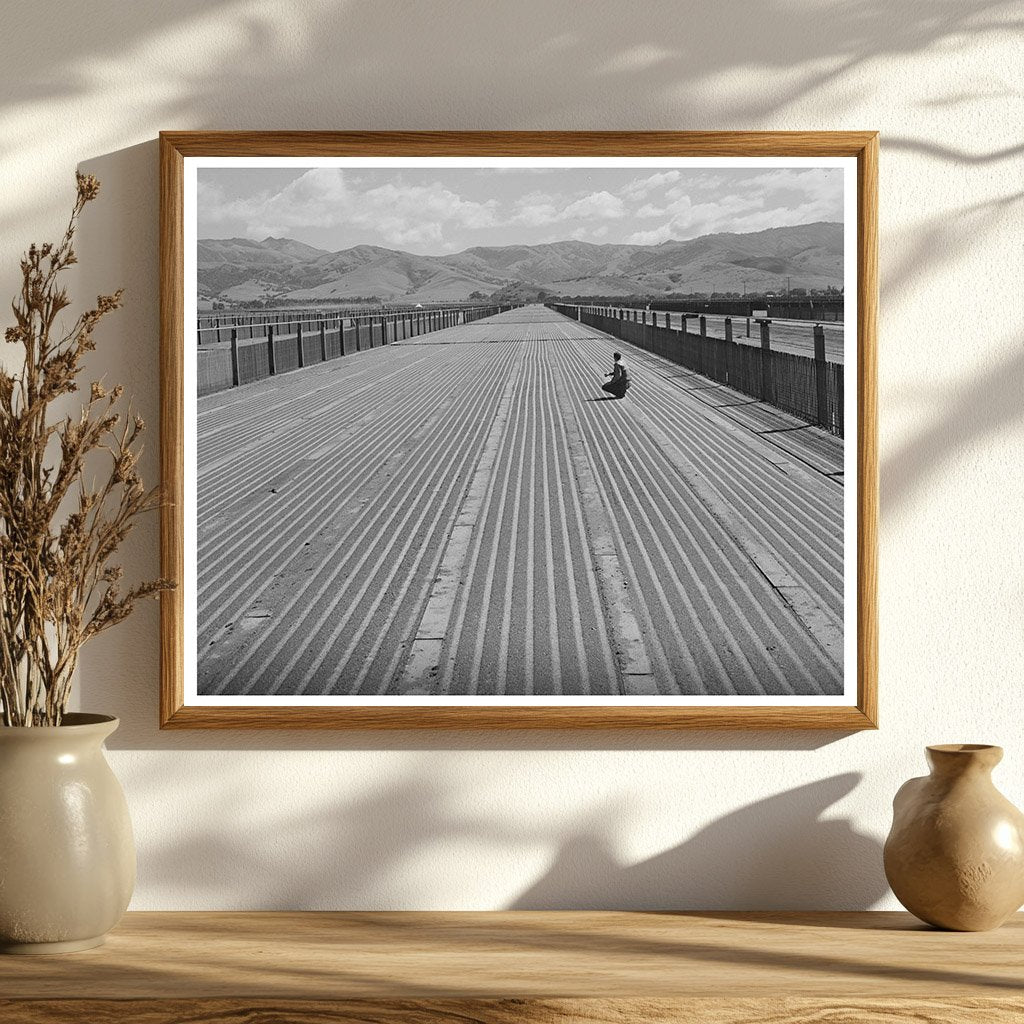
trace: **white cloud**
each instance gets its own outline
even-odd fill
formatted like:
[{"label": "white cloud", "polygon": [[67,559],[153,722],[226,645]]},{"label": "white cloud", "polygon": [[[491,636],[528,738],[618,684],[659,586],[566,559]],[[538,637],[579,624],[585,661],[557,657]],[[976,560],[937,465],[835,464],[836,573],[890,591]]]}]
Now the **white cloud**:
[{"label": "white cloud", "polygon": [[[596,227],[590,227],[586,225],[581,225],[570,231],[568,237],[574,240],[581,241],[597,241],[606,237],[609,232],[609,228],[607,224],[602,224]],[[559,241],[560,237],[552,237],[549,241]]]},{"label": "white cloud", "polygon": [[341,168],[314,168],[306,172],[276,193],[264,193],[227,203],[217,203],[216,191],[199,192],[205,222],[240,220],[245,223],[248,236],[257,239],[272,235],[286,235],[305,228],[362,228],[379,232],[385,243],[399,247],[420,249],[442,245],[446,226],[468,229],[487,227],[495,224],[496,201],[478,202],[464,199],[439,183],[417,186],[392,181],[368,190],[356,189]]},{"label": "white cloud", "polygon": [[510,223],[531,226],[541,226],[552,222],[558,218],[559,209],[555,197],[547,193],[537,192],[531,192],[521,197],[517,202],[515,212],[510,219]]},{"label": "white cloud", "polygon": [[581,196],[570,202],[566,197],[534,192],[520,198],[510,223],[531,226],[539,226],[556,222],[618,219],[626,215],[627,211],[622,199],[603,190]]},{"label": "white cloud", "polygon": [[645,218],[662,217],[666,215],[668,211],[668,207],[664,206],[656,206],[650,203],[646,203],[635,212],[634,216],[638,218]]},{"label": "white cloud", "polygon": [[671,170],[663,172],[658,172],[645,178],[636,178],[621,190],[621,194],[629,198],[638,199],[644,198],[651,192],[657,189],[677,182],[681,176],[679,170]]},{"label": "white cloud", "polygon": [[[775,168],[761,172],[728,176],[718,173],[692,175],[674,182],[662,194],[663,200],[651,199],[638,207],[631,217],[649,225],[637,229],[624,240],[632,244],[659,244],[670,239],[685,239],[718,232],[749,232],[821,220],[842,220],[841,191],[838,173],[816,168]],[[646,195],[639,186],[635,191],[637,195]],[[637,179],[638,186],[648,179]],[[661,222],[651,227],[652,220]]]},{"label": "white cloud", "polygon": [[583,218],[616,219],[622,217],[626,214],[626,208],[621,198],[603,190],[599,192],[595,192],[583,197],[568,205],[561,213],[558,219],[565,220],[577,217]]},{"label": "white cloud", "polygon": [[656,245],[673,238],[672,225],[666,224],[654,229],[634,232],[624,239],[625,243],[639,245]]},{"label": "white cloud", "polygon": [[298,237],[325,229],[342,245],[365,241],[410,251],[435,253],[453,251],[471,244],[504,244],[496,239],[506,235],[528,244],[544,237],[623,241],[646,244],[725,231],[743,232],[812,221],[842,219],[842,174],[838,171],[801,168],[749,169],[729,172],[718,169],[691,173],[672,168],[628,173],[615,180],[565,175],[549,188],[547,180],[531,192],[515,185],[481,189],[476,173],[470,186],[432,172],[399,172],[393,175],[357,169],[314,168],[283,185],[235,197],[228,180],[199,178],[201,222],[213,234],[240,234],[259,239],[271,234]]},{"label": "white cloud", "polygon": [[643,207],[636,215],[649,218],[660,215],[664,221],[657,227],[635,231],[625,239],[626,243],[649,245],[658,244],[671,239],[687,239],[707,234],[756,232],[770,228],[837,219],[834,196],[830,193],[818,196],[812,195],[795,205],[767,202],[764,189],[735,192],[707,202],[693,203],[689,195],[682,195],[663,208]]}]

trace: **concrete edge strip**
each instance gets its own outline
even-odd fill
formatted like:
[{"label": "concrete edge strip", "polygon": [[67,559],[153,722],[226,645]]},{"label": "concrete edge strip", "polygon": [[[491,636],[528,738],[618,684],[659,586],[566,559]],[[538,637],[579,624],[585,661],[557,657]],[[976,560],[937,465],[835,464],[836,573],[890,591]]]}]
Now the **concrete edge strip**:
[{"label": "concrete edge strip", "polygon": [[473,534],[487,494],[489,483],[495,467],[501,440],[507,426],[516,379],[513,375],[507,382],[499,402],[478,463],[461,504],[406,663],[397,680],[398,692],[404,694],[422,692],[430,678],[438,669],[442,647],[449,628]]},{"label": "concrete edge strip", "polygon": [[651,696],[659,693],[639,620],[629,595],[628,584],[615,547],[610,519],[602,498],[589,457],[586,452],[573,405],[566,393],[564,384],[559,380],[555,387],[555,396],[562,408],[566,434],[570,445],[573,470],[577,480],[584,519],[590,540],[590,549],[599,590],[613,640],[612,647],[618,662],[626,696]]}]

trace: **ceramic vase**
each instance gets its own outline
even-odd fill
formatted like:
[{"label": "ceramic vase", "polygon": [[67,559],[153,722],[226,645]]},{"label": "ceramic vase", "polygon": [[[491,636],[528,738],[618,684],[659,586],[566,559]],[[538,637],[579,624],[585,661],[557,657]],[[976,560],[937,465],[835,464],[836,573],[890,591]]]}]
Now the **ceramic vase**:
[{"label": "ceramic vase", "polygon": [[135,849],[125,796],[104,755],[103,742],[119,725],[115,717],[68,713],[58,727],[0,727],[0,951],[11,953],[54,953],[81,950],[101,944],[127,908],[135,883]]},{"label": "ceramic vase", "polygon": [[962,931],[979,931],[996,928],[1024,904],[1024,815],[995,788],[990,773],[1003,757],[1002,748],[985,745],[939,745],[926,747],[931,775],[906,781],[894,798],[893,825],[884,849],[884,868],[891,888],[905,908],[924,921],[940,928]]}]

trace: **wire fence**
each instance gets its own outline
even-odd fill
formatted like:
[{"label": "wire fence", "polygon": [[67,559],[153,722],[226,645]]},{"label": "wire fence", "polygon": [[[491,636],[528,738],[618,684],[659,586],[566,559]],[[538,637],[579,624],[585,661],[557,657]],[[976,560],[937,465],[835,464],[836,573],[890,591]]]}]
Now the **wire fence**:
[{"label": "wire fence", "polygon": [[[826,360],[824,327],[813,326],[813,357],[771,350],[771,319],[755,319],[759,345],[736,342],[733,338],[733,319],[724,318],[724,338],[709,336],[706,315],[676,317],[645,310],[551,304],[556,311],[655,354],[826,429],[839,436],[844,436],[844,364]],[[688,328],[691,324],[697,328],[696,334]]]}]

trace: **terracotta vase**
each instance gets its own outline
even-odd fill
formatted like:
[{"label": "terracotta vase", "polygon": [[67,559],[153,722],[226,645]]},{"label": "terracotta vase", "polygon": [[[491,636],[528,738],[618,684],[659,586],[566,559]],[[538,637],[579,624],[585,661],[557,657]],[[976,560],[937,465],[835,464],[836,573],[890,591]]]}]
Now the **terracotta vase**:
[{"label": "terracotta vase", "polygon": [[1003,757],[1002,748],[985,745],[939,745],[926,747],[932,774],[907,781],[895,795],[893,825],[884,849],[884,870],[893,892],[906,909],[929,924],[950,930],[979,931],[998,927],[1024,904],[1024,815],[995,788],[990,773]]},{"label": "terracotta vase", "polygon": [[104,755],[102,743],[119,725],[115,717],[68,713],[59,727],[0,727],[0,951],[12,953],[46,953],[69,952],[98,946],[121,917],[129,902],[135,882],[135,851],[128,809],[124,794]]}]

